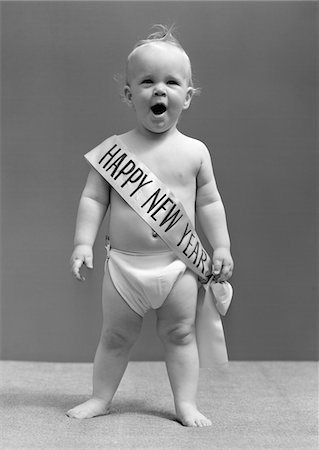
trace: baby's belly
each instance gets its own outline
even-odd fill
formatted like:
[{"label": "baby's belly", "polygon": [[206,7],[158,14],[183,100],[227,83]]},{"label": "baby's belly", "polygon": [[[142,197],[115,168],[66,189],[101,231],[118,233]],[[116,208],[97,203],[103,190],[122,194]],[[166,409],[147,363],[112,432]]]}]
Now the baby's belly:
[{"label": "baby's belly", "polygon": [[169,251],[168,247],[165,243],[137,213],[123,200],[116,193],[112,193],[109,224],[109,231],[111,246],[120,250],[131,252],[149,253]]}]

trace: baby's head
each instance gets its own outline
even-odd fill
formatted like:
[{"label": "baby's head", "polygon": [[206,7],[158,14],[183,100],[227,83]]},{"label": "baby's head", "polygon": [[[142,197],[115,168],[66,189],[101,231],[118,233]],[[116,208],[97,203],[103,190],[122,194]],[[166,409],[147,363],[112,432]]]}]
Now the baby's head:
[{"label": "baby's head", "polygon": [[161,48],[165,49],[166,46],[167,51],[174,50],[178,50],[182,54],[185,61],[185,68],[187,71],[188,85],[192,90],[192,94],[198,94],[200,90],[194,87],[192,75],[192,71],[190,59],[180,43],[174,35],[173,33],[174,25],[169,28],[165,26],[159,24],[154,26],[153,28],[157,28],[157,31],[153,32],[145,39],[138,41],[134,47],[132,51],[128,56],[126,66],[126,84],[129,85],[130,83],[130,73],[133,60],[134,62],[134,57],[138,54],[139,50],[145,46],[153,46],[153,50]]},{"label": "baby's head", "polygon": [[150,35],[147,39],[138,42],[128,57],[126,69],[126,84],[124,90],[125,99],[129,105],[133,107],[136,114],[138,124],[141,129],[159,133],[174,129],[183,110],[187,109],[196,90],[193,86],[191,64],[188,56],[177,40],[172,34],[171,30],[161,26],[157,26],[160,30]]}]

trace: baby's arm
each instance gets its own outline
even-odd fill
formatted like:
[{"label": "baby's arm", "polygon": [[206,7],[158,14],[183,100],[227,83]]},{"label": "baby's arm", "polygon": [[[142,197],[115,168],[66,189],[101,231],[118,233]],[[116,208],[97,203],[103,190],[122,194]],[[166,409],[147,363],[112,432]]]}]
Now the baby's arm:
[{"label": "baby's arm", "polygon": [[224,206],[216,184],[211,161],[210,155],[204,144],[201,148],[201,165],[197,175],[196,213],[203,230],[214,251],[213,256],[213,270],[216,275],[219,275],[218,281],[228,280],[231,277],[233,269],[233,262],[230,250],[230,240],[228,231]]},{"label": "baby's arm", "polygon": [[110,187],[99,174],[95,169],[91,169],[84,189],[80,200],[77,217],[74,241],[74,250],[71,257],[70,262],[72,272],[78,280],[85,280],[80,274],[80,269],[83,263],[89,268],[93,268],[93,245],[95,241],[97,233],[107,210],[109,203]]}]

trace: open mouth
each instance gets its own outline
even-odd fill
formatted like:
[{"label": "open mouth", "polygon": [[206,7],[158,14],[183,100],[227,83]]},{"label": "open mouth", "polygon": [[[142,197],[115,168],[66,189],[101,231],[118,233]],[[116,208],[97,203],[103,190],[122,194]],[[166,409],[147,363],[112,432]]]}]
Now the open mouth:
[{"label": "open mouth", "polygon": [[167,109],[166,105],[162,103],[159,103],[152,106],[151,109],[154,115],[160,115],[164,113]]}]

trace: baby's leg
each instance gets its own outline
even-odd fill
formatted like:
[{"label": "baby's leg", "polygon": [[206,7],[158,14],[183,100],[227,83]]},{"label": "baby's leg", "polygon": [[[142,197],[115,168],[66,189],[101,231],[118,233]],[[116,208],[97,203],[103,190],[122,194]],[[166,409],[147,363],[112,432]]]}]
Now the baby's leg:
[{"label": "baby's leg", "polygon": [[196,308],[198,287],[195,275],[189,271],[186,271],[183,277],[177,281],[169,296],[166,300],[161,308],[157,310],[159,336],[164,344],[165,356],[168,374],[173,392],[177,417],[183,425],[198,427],[211,425],[211,421],[201,414],[198,410],[196,404],[196,398],[199,370],[199,363],[195,332],[195,326]]},{"label": "baby's leg", "polygon": [[103,326],[100,341],[95,356],[93,372],[93,393],[91,398],[87,401],[68,411],[67,416],[82,419],[107,414],[109,411],[112,399],[120,382],[128,362],[130,350],[137,338],[142,324],[142,318],[129,307],[116,290],[110,278],[108,270],[106,269],[103,285]]}]

